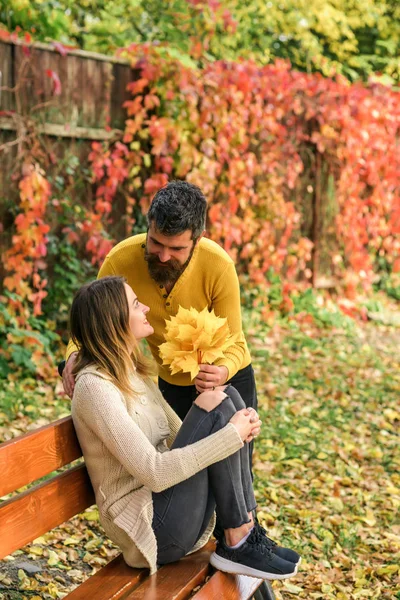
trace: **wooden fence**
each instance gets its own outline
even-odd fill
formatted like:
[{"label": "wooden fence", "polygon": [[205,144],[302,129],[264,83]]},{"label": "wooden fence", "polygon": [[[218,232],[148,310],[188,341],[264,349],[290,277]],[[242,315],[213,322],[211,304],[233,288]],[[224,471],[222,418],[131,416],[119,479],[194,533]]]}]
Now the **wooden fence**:
[{"label": "wooden fence", "polygon": [[[18,200],[18,187],[12,176],[14,172],[20,175],[22,166],[17,159],[19,151],[24,147],[31,145],[33,149],[32,155],[42,152],[53,157],[54,164],[50,171],[54,176],[64,157],[74,155],[78,158],[83,168],[87,162],[91,143],[95,140],[105,140],[116,137],[123,131],[126,114],[122,103],[131,97],[126,88],[127,84],[134,79],[135,75],[128,62],[119,58],[78,50],[68,50],[66,54],[61,46],[38,43],[28,44],[21,41],[2,41],[0,43],[0,255],[11,243],[15,213],[15,205]],[[84,188],[76,191],[78,203],[90,200],[92,186]],[[124,211],[123,199],[117,199],[115,210]],[[5,275],[0,261],[0,283]]]},{"label": "wooden fence", "polygon": [[[122,104],[129,96],[125,86],[133,79],[133,71],[125,60],[95,53],[78,50],[70,50],[65,55],[50,45],[38,43],[28,45],[19,41],[0,41],[0,52],[1,91],[0,100],[0,130],[16,130],[17,126],[14,118],[4,115],[4,111],[14,111],[17,116],[27,116],[33,112],[40,113],[42,133],[64,137],[96,140],[107,139],[113,134],[112,130],[122,128],[125,120],[125,114]],[[60,81],[59,95],[54,95],[55,77]],[[105,131],[106,126],[110,127],[112,131]],[[53,79],[51,73],[55,74]]]}]

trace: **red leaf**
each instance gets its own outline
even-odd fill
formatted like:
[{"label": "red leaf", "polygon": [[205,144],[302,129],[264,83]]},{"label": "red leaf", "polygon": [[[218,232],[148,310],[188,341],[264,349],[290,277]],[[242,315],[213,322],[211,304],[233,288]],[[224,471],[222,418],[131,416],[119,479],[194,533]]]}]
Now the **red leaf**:
[{"label": "red leaf", "polygon": [[62,87],[61,82],[58,75],[55,71],[48,69],[46,71],[46,75],[50,78],[51,78],[53,85],[53,93],[56,97],[57,96],[61,95],[62,89]]},{"label": "red leaf", "polygon": [[66,56],[68,54],[68,50],[67,49],[64,45],[59,42],[53,42],[53,46],[62,56]]}]

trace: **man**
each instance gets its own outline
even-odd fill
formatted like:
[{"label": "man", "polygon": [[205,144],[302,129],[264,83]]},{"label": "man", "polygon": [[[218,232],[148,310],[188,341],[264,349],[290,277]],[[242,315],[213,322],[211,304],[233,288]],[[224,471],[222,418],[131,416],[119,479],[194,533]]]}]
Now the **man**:
[{"label": "man", "polygon": [[[198,393],[229,382],[239,391],[247,406],[257,409],[257,400],[255,382],[250,356],[242,330],[239,283],[234,264],[228,254],[216,243],[204,237],[207,203],[203,194],[197,186],[183,181],[173,181],[157,192],[148,211],[148,233],[135,235],[117,244],[107,256],[98,274],[99,278],[108,275],[124,276],[139,298],[151,307],[147,318],[154,329],[154,334],[147,339],[154,358],[158,363],[160,391],[181,419],[185,417]],[[214,365],[202,364],[196,379],[192,382],[188,373],[171,374],[168,367],[163,366],[157,349],[164,342],[165,320],[176,314],[180,305],[186,308],[195,307],[199,312],[206,306],[218,316],[227,318],[231,334],[237,334],[237,342],[225,352],[224,358],[217,360]],[[74,384],[72,369],[76,349],[71,341],[67,349],[67,363],[63,373],[64,388],[68,395],[72,395]]]}]

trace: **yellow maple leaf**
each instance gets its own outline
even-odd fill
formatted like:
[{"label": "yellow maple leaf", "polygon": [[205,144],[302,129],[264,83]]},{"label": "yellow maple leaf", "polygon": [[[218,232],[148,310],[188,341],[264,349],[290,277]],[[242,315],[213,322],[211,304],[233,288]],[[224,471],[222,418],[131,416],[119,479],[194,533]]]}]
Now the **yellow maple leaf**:
[{"label": "yellow maple leaf", "polygon": [[159,346],[159,353],[164,365],[170,365],[171,375],[181,371],[190,373],[192,380],[196,377],[199,371],[199,364],[204,363],[211,364],[223,357],[226,350],[235,343],[237,336],[230,334],[226,318],[216,316],[213,309],[210,313],[206,307],[200,312],[194,308],[186,309],[180,306],[177,314],[166,321],[165,342]]}]

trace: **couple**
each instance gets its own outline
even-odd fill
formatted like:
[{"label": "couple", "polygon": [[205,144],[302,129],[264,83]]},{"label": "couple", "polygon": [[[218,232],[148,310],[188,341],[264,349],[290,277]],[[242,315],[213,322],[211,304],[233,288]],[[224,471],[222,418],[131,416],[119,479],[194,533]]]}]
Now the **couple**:
[{"label": "couple", "polygon": [[[73,419],[95,493],[103,526],[107,534],[121,549],[127,563],[134,567],[148,567],[153,574],[159,565],[175,561],[200,548],[207,542],[214,528],[216,511],[219,524],[216,550],[210,561],[219,570],[267,579],[282,579],[295,575],[300,558],[296,552],[276,545],[252,516],[256,506],[253,490],[249,456],[252,440],[259,432],[261,423],[255,410],[246,404],[231,382],[235,382],[235,360],[241,367],[246,361],[246,347],[228,357],[225,365],[204,365],[194,383],[194,401],[189,387],[168,382],[167,372],[159,381],[168,392],[162,394],[151,378],[152,367],[139,350],[138,341],[151,335],[153,355],[156,344],[154,337],[160,327],[158,313],[167,310],[166,301],[161,308],[151,299],[156,313],[153,319],[142,301],[149,301],[142,288],[138,300],[135,287],[129,286],[120,274],[100,273],[104,277],[81,288],[75,297],[71,311],[71,332],[76,352],[69,364],[66,380],[75,381],[72,406]],[[176,258],[176,264],[183,266],[178,282],[188,270],[187,266],[194,260],[199,245],[194,235],[181,246],[173,246],[167,241],[177,239],[162,224],[168,222],[168,215],[163,219],[158,215],[149,223],[148,240],[144,245],[150,274],[152,269],[161,269],[164,260],[173,266],[173,255],[188,254],[185,260]],[[189,393],[183,423],[172,408],[174,396],[183,400],[186,389]],[[167,276],[160,288],[169,298],[176,285]],[[211,272],[221,268],[215,262],[208,265]],[[183,192],[191,192],[194,187],[186,183]],[[130,271],[134,272],[136,263],[130,261]],[[132,248],[127,247],[128,258],[132,258]],[[151,256],[159,259],[151,264]],[[246,365],[238,371],[246,372]]]}]

